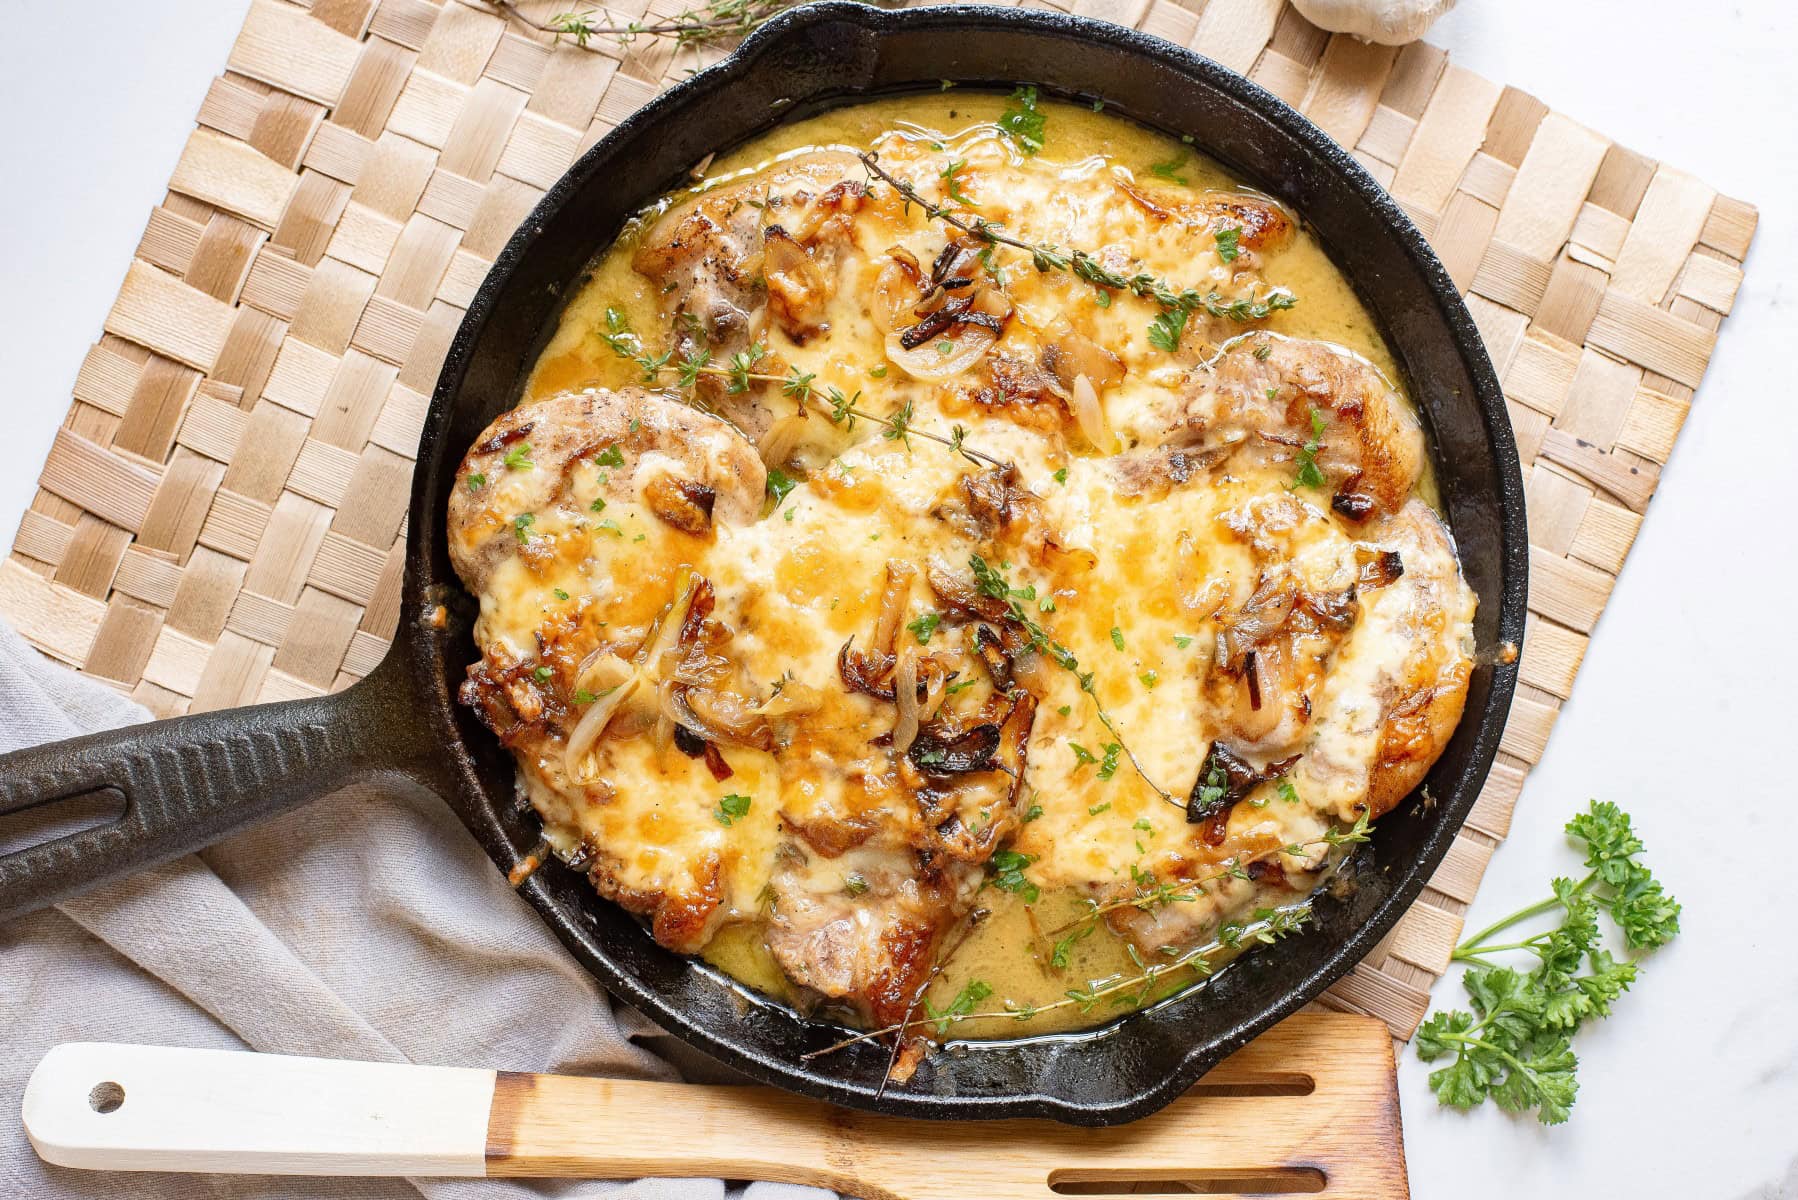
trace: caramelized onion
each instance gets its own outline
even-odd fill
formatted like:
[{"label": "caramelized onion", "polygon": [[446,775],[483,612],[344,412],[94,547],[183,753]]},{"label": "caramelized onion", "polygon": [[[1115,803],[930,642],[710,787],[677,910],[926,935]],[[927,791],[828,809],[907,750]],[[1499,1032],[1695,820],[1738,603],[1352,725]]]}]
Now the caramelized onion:
[{"label": "caramelized onion", "polygon": [[1236,613],[1220,619],[1223,629],[1217,644],[1218,665],[1233,674],[1242,670],[1248,653],[1281,629],[1289,618],[1296,600],[1296,589],[1289,579],[1264,579],[1253,594]]},{"label": "caramelized onion", "polygon": [[1084,436],[1098,450],[1108,453],[1115,449],[1096,390],[1085,374],[1075,375],[1069,394],[1069,406]]},{"label": "caramelized onion", "polygon": [[780,467],[790,462],[812,424],[804,414],[787,414],[776,420],[762,437],[757,448],[762,461],[772,467]]},{"label": "caramelized onion", "polygon": [[[900,331],[888,332],[885,345],[887,357],[913,378],[925,382],[933,382],[951,378],[972,366],[996,344],[999,335],[994,331],[980,326],[963,325],[945,333],[943,338],[933,339],[912,349],[904,348]],[[949,342],[952,349],[946,354],[938,347],[943,340]]]},{"label": "caramelized onion", "polygon": [[962,615],[996,622],[1005,620],[1010,612],[1006,602],[980,591],[968,577],[953,570],[939,559],[933,557],[928,564],[927,580],[933,592],[942,603],[956,610]]},{"label": "caramelized onion", "polygon": [[635,694],[642,679],[627,662],[609,655],[601,658],[581,674],[580,689],[594,692],[598,697],[583,713],[568,736],[564,753],[564,771],[577,783],[590,781],[586,770],[588,755],[620,708]]},{"label": "caramelized onion", "polygon": [[917,694],[918,672],[918,661],[916,653],[908,649],[899,654],[894,671],[894,687],[897,714],[892,733],[892,744],[896,753],[905,754],[919,735],[920,711]]},{"label": "caramelized onion", "polygon": [[765,701],[753,710],[756,715],[770,719],[809,714],[820,709],[824,697],[816,688],[789,678]]},{"label": "caramelized onion", "polygon": [[891,332],[900,325],[907,313],[916,308],[922,299],[922,273],[916,257],[902,247],[894,246],[887,251],[888,259],[881,267],[874,284],[870,315],[878,330],[883,334]]},{"label": "caramelized onion", "polygon": [[934,720],[946,699],[949,676],[945,668],[933,658],[926,658],[920,664],[926,694],[920,703],[920,720],[926,722]]},{"label": "caramelized onion", "polygon": [[1083,375],[1097,388],[1115,387],[1125,379],[1125,369],[1121,360],[1113,353],[1074,329],[1065,318],[1060,318],[1048,330],[1051,339],[1043,348],[1040,358],[1042,366],[1054,375],[1063,388],[1072,388],[1076,379]]},{"label": "caramelized onion", "polygon": [[899,628],[916,570],[910,563],[897,559],[890,559],[886,565],[886,581],[870,647],[888,655],[893,653]]}]

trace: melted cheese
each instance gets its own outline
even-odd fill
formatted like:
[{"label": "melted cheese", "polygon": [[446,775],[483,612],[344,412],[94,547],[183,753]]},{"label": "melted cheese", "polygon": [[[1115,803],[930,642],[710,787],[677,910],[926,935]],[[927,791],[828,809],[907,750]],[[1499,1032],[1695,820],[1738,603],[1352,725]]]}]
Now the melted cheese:
[{"label": "melted cheese", "polygon": [[[1356,814],[1378,756],[1384,711],[1426,637],[1447,661],[1470,650],[1473,603],[1446,543],[1400,530],[1372,548],[1328,511],[1328,494],[1292,490],[1292,467],[1238,470],[1144,498],[1122,494],[1107,456],[1086,446],[1059,417],[1048,425],[974,402],[960,389],[912,379],[887,359],[870,296],[888,247],[904,247],[927,265],[943,245],[942,228],[914,211],[875,206],[861,216],[824,333],[799,345],[771,326],[761,335],[777,362],[798,365],[876,414],[910,411],[912,429],[943,434],[960,425],[967,445],[1015,464],[1033,514],[1002,561],[1043,627],[1094,675],[1089,696],[1072,673],[1043,663],[1030,684],[1038,699],[1022,802],[1041,809],[1012,839],[1050,913],[1194,853],[1194,827],[1150,785],[1184,800],[1221,721],[1207,695],[1221,606],[1242,603],[1263,572],[1252,539],[1275,537],[1292,578],[1317,591],[1346,588],[1368,549],[1400,549],[1407,572],[1396,584],[1361,594],[1355,626],[1329,658],[1288,800],[1266,783],[1230,817],[1231,842],[1303,843]],[[870,638],[890,560],[968,570],[970,541],[934,513],[955,502],[969,464],[926,438],[893,439],[868,420],[843,430],[813,416],[798,455],[811,474],[759,521],[695,539],[653,515],[640,488],[673,468],[651,450],[622,465],[638,494],[598,505],[608,468],[581,463],[562,502],[533,510],[527,536],[547,549],[498,563],[482,596],[478,638],[518,662],[533,661],[548,620],[575,621],[587,646],[633,649],[677,599],[689,569],[711,580],[734,661],[762,696],[788,678],[826,697],[804,733],[770,752],[726,747],[732,778],[718,782],[701,760],[655,746],[646,712],[634,718],[637,736],[606,736],[593,752],[598,788],[572,785],[552,754],[521,762],[527,791],[557,848],[602,847],[622,890],[683,893],[716,867],[728,920],[744,929],[718,943],[717,959],[764,991],[782,989],[754,930],[779,847],[790,824],[867,812],[900,829],[918,819],[891,779],[890,755],[876,743],[894,723],[893,705],[843,691],[836,661],[845,640]],[[1142,183],[1193,195],[1231,183],[1183,147],[1108,118],[1051,105],[1045,152],[1026,159],[992,127],[1001,99],[958,96],[871,105],[788,127],[714,165],[710,184],[732,183],[820,145],[879,146],[882,164],[940,198],[946,161],[981,217],[1058,246],[1120,247],[1153,274],[1232,297],[1255,285],[1289,286],[1302,302],[1266,324],[1284,335],[1333,340],[1390,373],[1390,359],[1366,314],[1308,234],[1278,252],[1226,262],[1217,245],[1147,211],[1122,189]],[[1124,294],[1102,307],[1095,288],[1011,254],[1001,260],[1015,311],[997,350],[1031,361],[1062,319],[1121,358],[1125,378],[1101,398],[1118,450],[1155,442],[1195,355],[1171,355],[1149,344],[1152,304]],[[630,268],[630,239],[601,259],[533,371],[527,401],[578,386],[623,386],[636,372],[597,337],[606,308],[620,309],[653,352],[667,335],[656,292]],[[939,1003],[976,972],[1004,985],[996,999],[1032,1006],[1070,982],[1035,965],[1016,896],[987,891],[981,901],[1002,909],[938,986]],[[486,502],[496,521],[511,521],[533,502],[522,471],[496,478]],[[1074,971],[1103,980],[1126,961],[1108,934],[1080,950]],[[828,888],[857,872],[859,851],[810,863]],[[986,702],[991,686],[971,670],[948,706],[971,712]],[[1114,741],[1101,705],[1139,762],[1092,763]],[[940,607],[920,577],[907,600],[906,621]],[[959,652],[965,633],[944,627],[921,652]],[[990,1031],[1002,1035],[1102,1018],[1107,1013]],[[1266,898],[1247,886],[1226,898],[1233,913]],[[747,813],[724,813],[725,794],[752,797]],[[1186,189],[1149,170],[1168,161]]]}]

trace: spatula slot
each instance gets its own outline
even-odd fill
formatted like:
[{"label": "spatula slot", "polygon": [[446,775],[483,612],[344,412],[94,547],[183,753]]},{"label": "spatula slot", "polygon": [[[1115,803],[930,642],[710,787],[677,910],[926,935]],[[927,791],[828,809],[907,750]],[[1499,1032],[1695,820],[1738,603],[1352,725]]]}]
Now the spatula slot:
[{"label": "spatula slot", "polygon": [[1188,1095],[1210,1097],[1272,1097],[1309,1096],[1316,1090],[1316,1081],[1312,1076],[1299,1072],[1270,1072],[1253,1076],[1214,1081],[1202,1079],[1188,1091]]},{"label": "spatula slot", "polygon": [[1329,1182],[1323,1170],[1302,1166],[1298,1168],[1226,1168],[1175,1172],[1107,1171],[1076,1169],[1051,1172],[1049,1189],[1056,1194],[1074,1196],[1209,1195],[1284,1196],[1322,1193]]}]

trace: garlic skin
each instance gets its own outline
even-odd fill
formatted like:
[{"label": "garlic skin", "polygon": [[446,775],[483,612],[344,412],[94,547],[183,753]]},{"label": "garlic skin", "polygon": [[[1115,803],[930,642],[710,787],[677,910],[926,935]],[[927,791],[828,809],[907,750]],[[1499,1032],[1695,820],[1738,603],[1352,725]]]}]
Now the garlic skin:
[{"label": "garlic skin", "polygon": [[1439,17],[1453,8],[1456,0],[1292,0],[1294,7],[1309,21],[1327,31],[1345,33],[1370,41],[1386,45],[1403,45],[1420,38]]}]

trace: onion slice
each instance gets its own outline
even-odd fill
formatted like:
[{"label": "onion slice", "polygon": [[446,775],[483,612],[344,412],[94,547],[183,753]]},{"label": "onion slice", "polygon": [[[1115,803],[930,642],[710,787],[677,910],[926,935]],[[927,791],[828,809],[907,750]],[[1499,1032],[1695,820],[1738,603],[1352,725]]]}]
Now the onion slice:
[{"label": "onion slice", "polygon": [[1111,453],[1115,448],[1115,442],[1109,430],[1096,389],[1084,373],[1074,377],[1070,392],[1070,407],[1082,433],[1093,446],[1103,453]]},{"label": "onion slice", "polygon": [[908,649],[900,652],[894,671],[894,681],[897,715],[892,733],[893,749],[898,754],[906,753],[917,738],[920,726],[920,712],[917,695],[918,661],[915,652]]},{"label": "onion slice", "polygon": [[593,684],[599,685],[599,698],[589,705],[568,735],[564,755],[564,769],[569,778],[578,783],[590,782],[588,769],[590,752],[621,707],[634,695],[641,683],[641,676],[622,660],[611,655],[601,659],[582,675],[583,688]]},{"label": "onion slice", "polygon": [[[951,378],[972,366],[996,344],[998,336],[994,331],[978,325],[964,324],[938,338],[908,350],[902,344],[900,331],[887,334],[885,345],[886,356],[914,380],[933,382]],[[939,347],[946,340],[952,349],[946,354]]]}]

